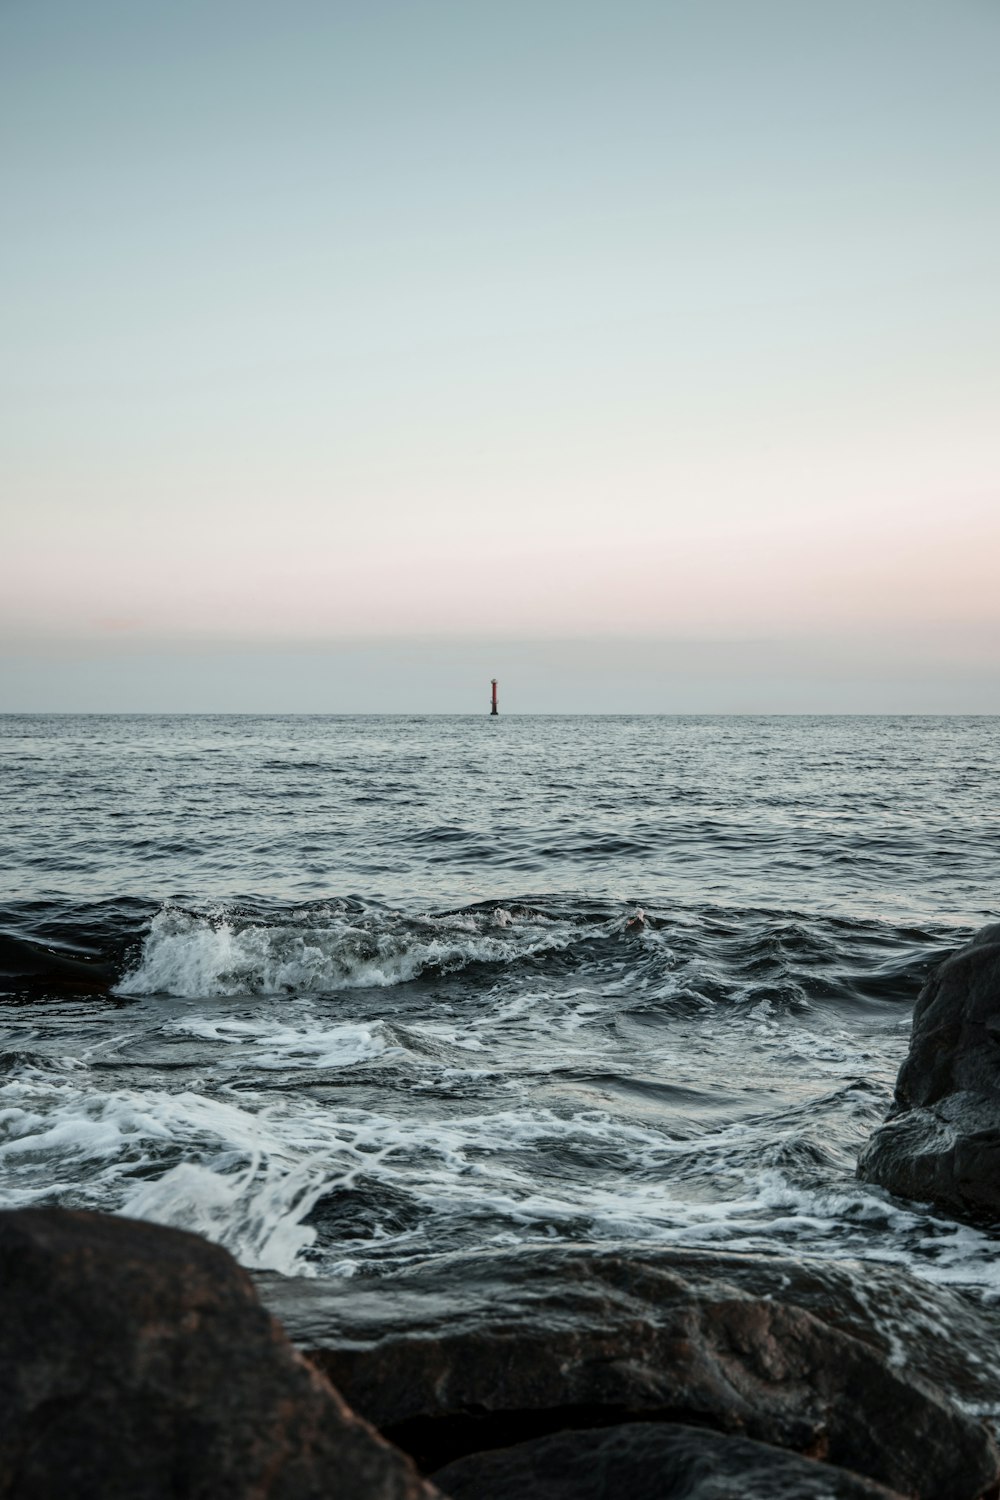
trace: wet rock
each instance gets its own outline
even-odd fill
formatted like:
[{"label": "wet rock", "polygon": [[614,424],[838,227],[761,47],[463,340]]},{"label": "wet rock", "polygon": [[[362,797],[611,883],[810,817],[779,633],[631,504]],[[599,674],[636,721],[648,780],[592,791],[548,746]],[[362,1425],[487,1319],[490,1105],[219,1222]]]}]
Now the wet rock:
[{"label": "wet rock", "polygon": [[454,1500],[622,1500],[893,1500],[899,1493],[848,1472],[755,1441],[672,1424],[628,1424],[619,1427],[588,1432],[562,1432],[509,1448],[470,1455],[451,1464],[434,1475],[434,1481]]},{"label": "wet rock", "polygon": [[924,987],[915,1006],[910,1050],[900,1070],[890,1113],[859,1156],[858,1175],[900,1196],[930,1202],[959,1218],[979,1223],[1000,1221],[1000,924],[982,929],[970,943],[940,965]]},{"label": "wet rock", "polygon": [[260,1305],[250,1280],[226,1252],[190,1234],[103,1215],[55,1210],[0,1213],[0,1496],[91,1500],[175,1500],[179,1497],[246,1500],[430,1500],[438,1492],[419,1478],[410,1461],[353,1414],[321,1375],[294,1351],[280,1328]]},{"label": "wet rock", "polygon": [[926,1500],[971,1500],[986,1491],[999,1475],[996,1448],[981,1423],[957,1407],[951,1392],[981,1406],[997,1398],[996,1325],[952,1295],[920,1284],[900,1271],[771,1257],[631,1248],[625,1251],[580,1247],[522,1249],[495,1255],[456,1254],[386,1279],[342,1284],[262,1279],[262,1292],[297,1341],[358,1410],[430,1471],[473,1451],[513,1444],[570,1427],[581,1429],[649,1419],[705,1425],[820,1458]]}]

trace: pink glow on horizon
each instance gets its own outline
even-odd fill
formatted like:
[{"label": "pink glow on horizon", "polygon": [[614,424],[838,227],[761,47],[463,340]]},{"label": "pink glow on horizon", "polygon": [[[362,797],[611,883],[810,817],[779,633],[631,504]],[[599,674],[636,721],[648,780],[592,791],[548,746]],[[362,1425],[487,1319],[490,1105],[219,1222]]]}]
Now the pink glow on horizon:
[{"label": "pink glow on horizon", "polygon": [[188,552],[180,535],[164,540],[141,559],[110,544],[83,565],[76,549],[51,544],[40,577],[8,555],[0,618],[5,644],[58,637],[79,639],[116,637],[274,641],[410,635],[548,637],[602,635],[746,638],[843,629],[1000,621],[994,562],[1000,554],[1000,510],[980,506],[958,526],[943,506],[916,525],[904,512],[845,531],[792,515],[782,525],[691,517],[673,537],[623,523],[604,541],[568,530],[565,544],[536,541],[528,550],[518,530],[468,539],[372,538],[347,550],[303,545],[299,530],[264,553],[259,540],[201,537],[199,549]]}]

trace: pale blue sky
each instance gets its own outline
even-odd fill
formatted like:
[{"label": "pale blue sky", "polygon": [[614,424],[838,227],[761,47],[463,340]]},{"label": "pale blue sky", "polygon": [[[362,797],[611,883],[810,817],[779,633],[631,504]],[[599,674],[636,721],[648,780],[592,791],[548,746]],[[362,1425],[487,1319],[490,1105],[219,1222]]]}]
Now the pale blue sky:
[{"label": "pale blue sky", "polygon": [[[0,0],[1,245],[0,708],[469,708],[470,681],[507,667],[509,706],[545,707],[547,659],[585,709],[878,708],[999,710],[1000,400],[1000,8],[991,0],[700,0],[696,3],[367,4]],[[640,642],[626,693],[618,644]],[[423,704],[409,667],[427,664]]]}]

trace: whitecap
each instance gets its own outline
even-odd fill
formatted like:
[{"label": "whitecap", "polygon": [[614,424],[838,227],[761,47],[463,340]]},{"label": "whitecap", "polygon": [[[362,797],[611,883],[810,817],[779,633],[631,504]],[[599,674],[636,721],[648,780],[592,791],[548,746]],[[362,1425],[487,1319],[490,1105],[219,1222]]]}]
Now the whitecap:
[{"label": "whitecap", "polygon": [[393,913],[360,921],[334,909],[310,912],[308,920],[269,923],[240,919],[229,913],[201,914],[167,906],[154,916],[138,962],[120,981],[115,992],[124,996],[169,995],[186,999],[291,993],[327,993],[346,989],[391,987],[409,982],[429,971],[454,972],[474,963],[508,964],[536,953],[563,949],[573,941],[575,927],[534,918],[520,923],[495,923],[491,915],[477,922],[469,917],[404,919]]}]

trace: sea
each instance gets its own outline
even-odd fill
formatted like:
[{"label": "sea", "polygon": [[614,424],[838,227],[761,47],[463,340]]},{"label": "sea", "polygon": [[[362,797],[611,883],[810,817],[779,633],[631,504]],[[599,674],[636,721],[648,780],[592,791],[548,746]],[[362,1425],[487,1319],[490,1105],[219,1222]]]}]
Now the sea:
[{"label": "sea", "polygon": [[299,1276],[371,1278],[457,1250],[577,1241],[759,1251],[889,1262],[992,1300],[1000,1295],[1000,1238],[855,1180],[856,1153],[885,1114],[907,1045],[913,1004],[928,971],[983,924],[1000,918],[1000,719],[993,717],[585,717],[581,716],[0,716],[0,1207],[52,1204],[99,1209],[189,1228],[226,1245],[245,1266]]}]

